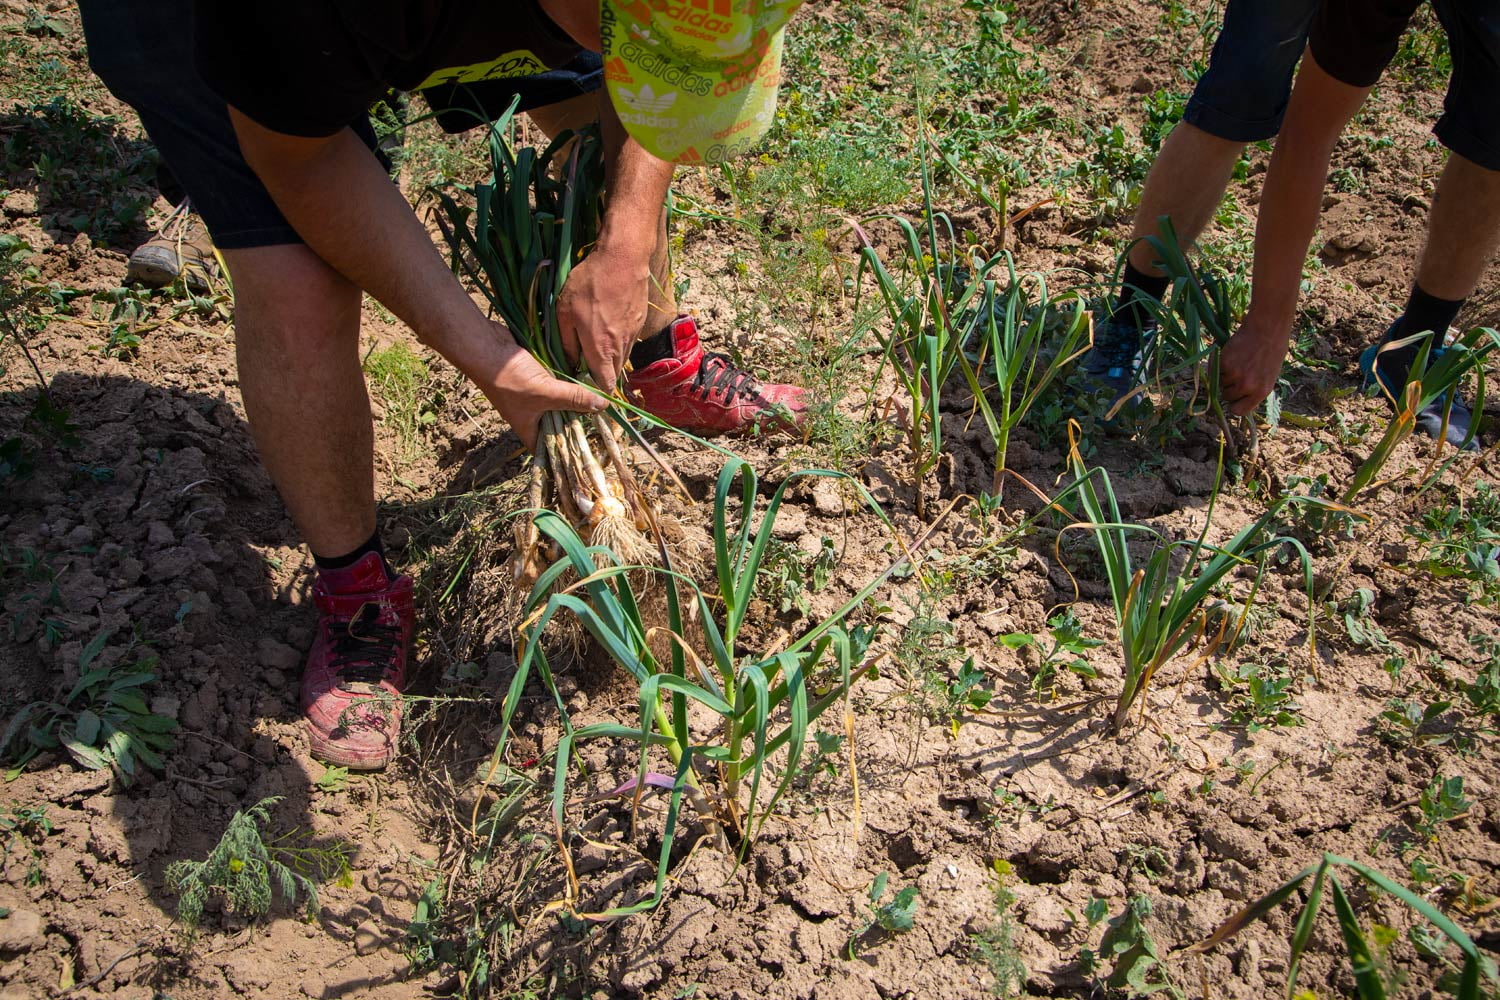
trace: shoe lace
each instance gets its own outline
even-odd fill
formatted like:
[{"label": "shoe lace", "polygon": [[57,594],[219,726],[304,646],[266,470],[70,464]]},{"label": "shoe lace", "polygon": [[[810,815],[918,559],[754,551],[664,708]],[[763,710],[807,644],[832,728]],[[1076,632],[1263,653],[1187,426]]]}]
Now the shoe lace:
[{"label": "shoe lace", "polygon": [[1142,332],[1128,325],[1111,323],[1099,348],[1109,368],[1129,369],[1134,367],[1136,357],[1141,348]]},{"label": "shoe lace", "polygon": [[751,372],[735,367],[728,355],[716,352],[706,352],[698,371],[694,376],[692,385],[699,393],[700,399],[707,400],[710,394],[717,389],[728,395],[750,396],[756,392],[758,384]]},{"label": "shoe lace", "polygon": [[376,603],[368,602],[348,621],[330,623],[330,633],[333,649],[331,661],[342,682],[378,684],[394,666],[400,643],[401,629],[399,625],[387,625],[379,622],[380,608]]}]

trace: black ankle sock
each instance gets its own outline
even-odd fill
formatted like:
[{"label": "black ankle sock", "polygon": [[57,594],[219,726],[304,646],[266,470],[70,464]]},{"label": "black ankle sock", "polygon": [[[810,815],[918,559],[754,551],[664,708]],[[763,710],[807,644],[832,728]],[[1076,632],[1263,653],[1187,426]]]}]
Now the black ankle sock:
[{"label": "black ankle sock", "polygon": [[1117,302],[1111,316],[1112,320],[1130,319],[1138,327],[1143,326],[1151,317],[1149,310],[1137,301],[1148,297],[1160,301],[1170,282],[1165,275],[1151,275],[1140,271],[1127,261]]},{"label": "black ankle sock", "polygon": [[675,346],[671,323],[658,332],[638,341],[633,347],[630,354],[630,362],[633,369],[637,371],[652,363],[675,355]]},{"label": "black ankle sock", "polygon": [[349,553],[341,556],[325,558],[313,552],[316,567],[321,570],[335,570],[348,568],[368,554],[374,552],[379,554],[389,576],[393,576],[390,566],[385,560],[383,545],[378,527],[375,533],[364,543]]},{"label": "black ankle sock", "polygon": [[[1434,346],[1439,346],[1448,329],[1454,322],[1465,301],[1440,299],[1427,293],[1419,286],[1414,286],[1401,318],[1382,339],[1381,343],[1386,343],[1418,333],[1432,332],[1440,339]],[[1411,367],[1423,342],[1419,340],[1405,346],[1382,352],[1379,357],[1379,366],[1383,374],[1407,373]]]}]

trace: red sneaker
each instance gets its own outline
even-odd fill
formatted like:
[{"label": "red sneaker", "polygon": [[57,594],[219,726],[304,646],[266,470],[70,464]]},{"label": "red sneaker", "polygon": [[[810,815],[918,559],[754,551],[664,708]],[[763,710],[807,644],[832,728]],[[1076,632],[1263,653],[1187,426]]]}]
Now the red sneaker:
[{"label": "red sneaker", "polygon": [[401,694],[414,627],[413,582],[408,575],[390,579],[381,556],[373,551],[346,569],[321,571],[314,587],[314,601],[320,613],[319,627],[302,680],[301,703],[310,732],[311,754],[320,761],[361,771],[383,768],[396,754],[401,720]]},{"label": "red sneaker", "polygon": [[773,425],[795,430],[806,420],[807,410],[804,389],[790,385],[761,383],[746,371],[735,367],[726,355],[703,350],[694,318],[682,315],[671,325],[675,356],[661,359],[627,375],[626,387],[643,409],[675,427],[702,436],[736,433]]}]

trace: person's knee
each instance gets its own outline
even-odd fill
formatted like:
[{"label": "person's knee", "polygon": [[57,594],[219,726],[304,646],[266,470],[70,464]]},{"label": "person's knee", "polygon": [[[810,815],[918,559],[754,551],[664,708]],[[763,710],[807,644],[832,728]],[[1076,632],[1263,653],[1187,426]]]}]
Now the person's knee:
[{"label": "person's knee", "polygon": [[533,109],[527,113],[533,122],[551,139],[566,130],[578,130],[598,120],[598,97],[593,94],[586,94]]},{"label": "person's knee", "polygon": [[223,251],[234,289],[236,338],[239,350],[269,350],[287,358],[357,349],[361,296],[360,289],[302,244],[283,245]]}]

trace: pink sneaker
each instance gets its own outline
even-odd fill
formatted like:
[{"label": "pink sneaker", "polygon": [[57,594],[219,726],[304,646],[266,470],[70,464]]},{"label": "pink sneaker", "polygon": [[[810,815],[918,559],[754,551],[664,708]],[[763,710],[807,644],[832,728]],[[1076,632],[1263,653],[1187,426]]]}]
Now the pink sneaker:
[{"label": "pink sneaker", "polygon": [[314,600],[320,614],[318,630],[303,676],[301,694],[302,709],[309,728],[312,756],[329,764],[362,771],[382,768],[396,755],[401,719],[401,694],[414,627],[413,583],[409,575],[390,579],[380,554],[371,552],[348,568],[321,571],[314,587]]},{"label": "pink sneaker", "polygon": [[675,356],[661,359],[627,375],[626,387],[643,409],[675,427],[702,436],[744,432],[758,427],[796,429],[806,420],[807,408],[804,390],[793,385],[759,383],[749,372],[735,367],[726,355],[703,351],[694,318],[682,315],[671,325]]}]

